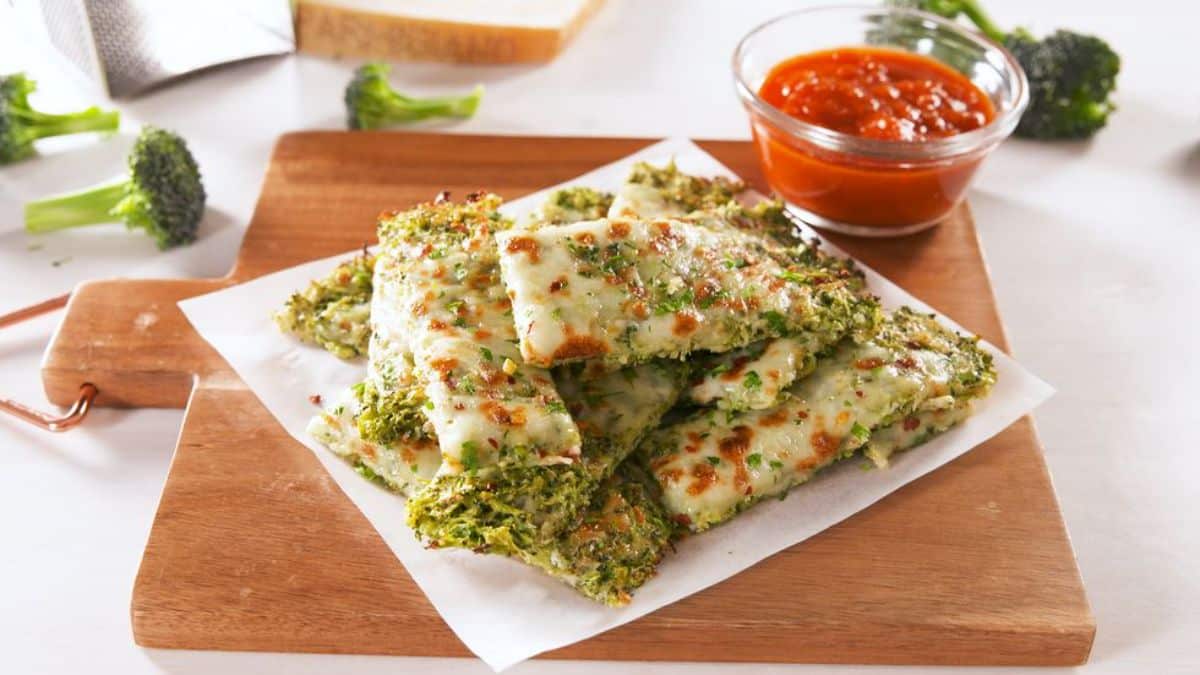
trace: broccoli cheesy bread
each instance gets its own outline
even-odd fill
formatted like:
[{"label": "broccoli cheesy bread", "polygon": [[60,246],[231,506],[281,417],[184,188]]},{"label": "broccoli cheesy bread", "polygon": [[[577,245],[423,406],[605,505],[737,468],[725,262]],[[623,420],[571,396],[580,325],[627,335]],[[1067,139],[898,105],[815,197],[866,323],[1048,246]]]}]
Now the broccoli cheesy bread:
[{"label": "broccoli cheesy bread", "polygon": [[932,317],[905,308],[885,316],[853,261],[830,255],[798,234],[781,202],[768,200],[749,206],[737,200],[743,184],[639,162],[614,193],[579,185],[556,191],[517,224],[499,214],[500,197],[480,193],[459,204],[444,199],[380,217],[380,251],[348,261],[293,296],[275,318],[281,330],[347,359],[369,353],[365,379],[311,421],[308,432],[366,478],[407,497],[407,522],[424,544],[508,556],[540,569],[599,603],[623,606],[655,573],[673,538],[724,523],[765,497],[782,495],[839,459],[860,453],[878,468],[967,418],[996,381],[990,355],[972,339],[945,329]]},{"label": "broccoli cheesy bread", "polygon": [[592,499],[596,490],[634,450],[644,435],[657,426],[662,416],[674,405],[685,384],[685,372],[676,365],[647,364],[618,371],[556,372],[566,404],[579,425],[583,437],[581,462],[570,464],[513,466],[438,476],[408,502],[408,522],[421,538],[440,547],[458,547],[525,558],[544,549],[564,531]]},{"label": "broccoli cheesy bread", "polygon": [[426,414],[436,432],[444,460],[441,472],[456,473],[496,464],[543,465],[578,461],[581,437],[546,369],[524,363],[516,346],[509,301],[497,275],[495,232],[510,226],[497,212],[501,199],[493,195],[474,195],[463,205],[442,201],[387,215],[379,222],[380,252],[376,263],[375,288],[394,292],[395,316],[406,336],[414,368],[428,398]]},{"label": "broccoli cheesy bread", "polygon": [[512,302],[522,355],[527,363],[545,366],[597,358],[613,365],[641,362],[656,357],[681,358],[697,350],[728,351],[765,337],[817,334],[830,343],[871,320],[861,297],[841,279],[780,263],[760,236],[731,229],[715,229],[676,219],[601,219],[552,228],[499,233],[501,275]]},{"label": "broccoli cheesy bread", "polygon": [[[959,420],[968,401],[986,395],[995,379],[990,355],[978,347],[976,338],[964,338],[940,326],[933,317],[902,308],[887,318],[874,338],[860,344],[849,340],[820,362],[812,373],[793,386],[786,401],[773,409],[737,414],[704,411],[654,432],[641,447],[646,459],[663,492],[664,504],[674,520],[694,531],[702,531],[729,518],[766,497],[778,495],[811,478],[820,469],[870,443],[875,432],[897,423],[904,429],[931,436]],[[881,457],[904,447],[904,439],[889,431],[875,449]],[[940,418],[935,411],[949,411]]]},{"label": "broccoli cheesy bread", "polygon": [[281,330],[309,343],[317,345],[346,360],[366,354],[370,333],[368,320],[375,260],[374,256],[364,250],[363,254],[339,265],[328,276],[313,281],[304,289],[293,294],[282,309],[274,315],[275,322]]}]

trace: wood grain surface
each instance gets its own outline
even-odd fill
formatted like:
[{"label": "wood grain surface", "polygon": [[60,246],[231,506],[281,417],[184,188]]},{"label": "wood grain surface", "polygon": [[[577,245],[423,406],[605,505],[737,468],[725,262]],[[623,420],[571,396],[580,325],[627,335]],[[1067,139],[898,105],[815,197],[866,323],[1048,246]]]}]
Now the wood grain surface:
[{"label": "wood grain surface", "polygon": [[[468,654],[372,528],[305,448],[290,437],[212,349],[196,335],[175,305],[176,301],[372,241],[375,214],[431,198],[445,188],[458,195],[484,187],[511,199],[582,173],[646,146],[648,140],[566,139],[315,132],[281,138],[235,267],[226,279],[189,281],[105,281],[79,287],[44,362],[44,382],[51,400],[69,404],[85,380],[98,385],[101,405],[187,407],[184,425],[135,585],[131,607],[134,638],[143,646],[172,648],[462,656]],[[1080,664],[1088,658],[1095,627],[1032,422],[1027,417],[971,452],[842,523],[707,590],[617,629],[545,656],[582,659],[930,664]],[[856,256],[947,315],[1004,349],[1008,348],[969,211],[965,206],[935,230],[891,241],[832,238]],[[749,143],[702,141],[702,146],[762,190],[764,186]]]}]

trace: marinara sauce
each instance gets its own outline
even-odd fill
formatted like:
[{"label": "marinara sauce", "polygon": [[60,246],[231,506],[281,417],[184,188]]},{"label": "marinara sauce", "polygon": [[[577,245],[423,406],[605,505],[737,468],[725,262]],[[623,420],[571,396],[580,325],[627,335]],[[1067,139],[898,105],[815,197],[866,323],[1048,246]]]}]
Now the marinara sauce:
[{"label": "marinara sauce", "polygon": [[[849,47],[800,55],[781,62],[769,72],[758,93],[763,100],[792,118],[859,138],[908,143],[940,139],[982,128],[996,116],[991,99],[965,76],[930,57],[886,48]],[[819,148],[757,118],[752,124],[769,182],[785,199],[821,217],[844,224],[879,227],[903,227],[931,222],[944,216],[958,202],[982,157],[982,152],[940,161],[896,161]]]}]

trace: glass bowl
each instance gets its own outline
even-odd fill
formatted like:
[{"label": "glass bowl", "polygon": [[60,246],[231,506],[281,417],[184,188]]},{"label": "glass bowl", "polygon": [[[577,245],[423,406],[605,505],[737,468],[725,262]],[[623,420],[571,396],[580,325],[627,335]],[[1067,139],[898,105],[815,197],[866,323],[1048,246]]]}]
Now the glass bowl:
[{"label": "glass bowl", "polygon": [[[769,184],[799,217],[812,225],[857,236],[897,236],[923,230],[943,220],[962,199],[973,176],[986,155],[1013,132],[1028,102],[1028,84],[1020,65],[1009,52],[983,36],[937,16],[909,9],[846,5],[820,7],[791,12],[758,26],[742,39],[734,52],[733,69],[737,92],[748,113],[754,142]],[[805,53],[859,45],[895,49],[927,56],[965,75],[990,98],[996,113],[991,121],[976,130],[921,142],[864,138],[828,129],[789,116],[760,97],[759,92],[770,71],[783,60]]]}]

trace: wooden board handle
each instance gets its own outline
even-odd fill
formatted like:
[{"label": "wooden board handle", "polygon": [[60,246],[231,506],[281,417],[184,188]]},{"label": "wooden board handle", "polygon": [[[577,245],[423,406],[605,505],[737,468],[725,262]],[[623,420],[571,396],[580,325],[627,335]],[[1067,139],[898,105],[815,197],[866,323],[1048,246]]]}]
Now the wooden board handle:
[{"label": "wooden board handle", "polygon": [[185,408],[197,377],[208,378],[232,375],[226,362],[195,332],[176,303],[181,300],[224,288],[233,282],[227,279],[185,280],[137,280],[122,279],[91,282],[80,285],[72,295],[64,317],[47,350],[42,367],[43,386],[50,402],[68,406],[78,398],[80,383],[91,382],[100,390],[95,402],[96,406]]}]

